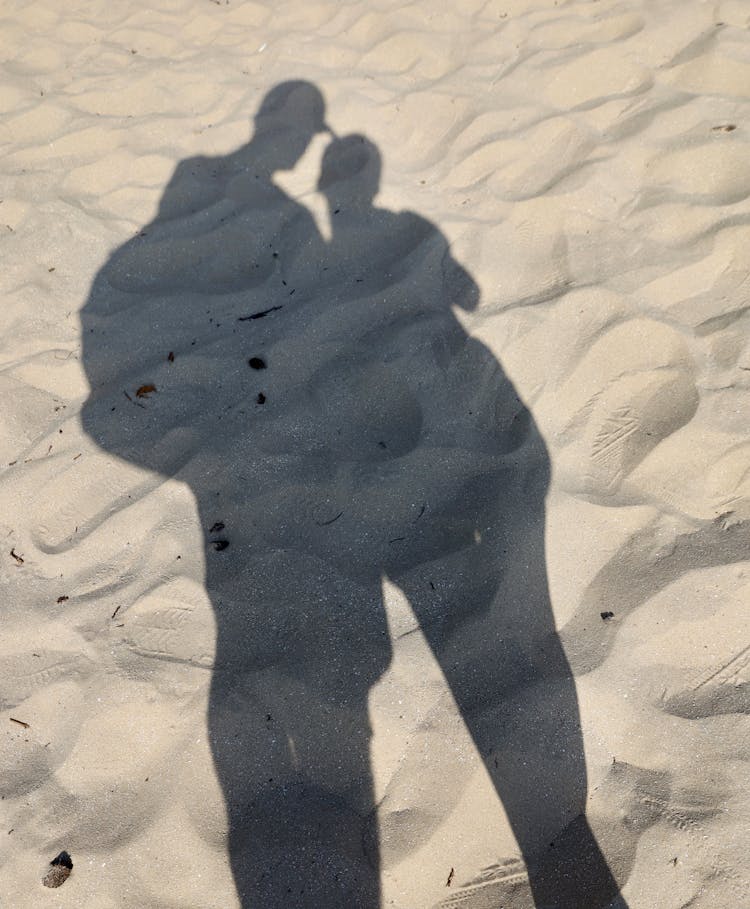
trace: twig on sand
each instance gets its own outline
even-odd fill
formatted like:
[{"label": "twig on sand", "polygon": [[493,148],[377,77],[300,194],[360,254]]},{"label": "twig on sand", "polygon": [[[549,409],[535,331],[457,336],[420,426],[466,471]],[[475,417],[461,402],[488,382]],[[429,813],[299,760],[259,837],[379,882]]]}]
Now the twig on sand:
[{"label": "twig on sand", "polygon": [[279,310],[283,308],[283,305],[278,305],[246,316],[238,317],[237,321],[249,321],[262,318],[271,313]]},{"label": "twig on sand", "polygon": [[322,527],[331,525],[343,515],[343,511],[339,512],[339,513],[329,520],[320,522],[316,521],[316,525]]},{"label": "twig on sand", "polygon": [[145,409],[145,405],[138,401],[136,401],[130,396],[126,390],[124,390],[123,393],[128,400],[135,405]]}]

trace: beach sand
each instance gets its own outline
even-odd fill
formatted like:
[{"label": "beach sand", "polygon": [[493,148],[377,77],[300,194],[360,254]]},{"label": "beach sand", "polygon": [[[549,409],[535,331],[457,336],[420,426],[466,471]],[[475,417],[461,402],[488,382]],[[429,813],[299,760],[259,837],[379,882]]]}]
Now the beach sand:
[{"label": "beach sand", "polygon": [[[454,3],[198,0],[74,4],[6,1],[0,14],[0,288],[0,529],[3,633],[0,637],[0,904],[17,909],[218,909],[260,907],[442,909],[735,909],[750,904],[750,632],[750,307],[746,300],[750,247],[750,11],[744,2],[463,0]],[[42,886],[50,862],[65,849],[74,868],[58,889]]]}]

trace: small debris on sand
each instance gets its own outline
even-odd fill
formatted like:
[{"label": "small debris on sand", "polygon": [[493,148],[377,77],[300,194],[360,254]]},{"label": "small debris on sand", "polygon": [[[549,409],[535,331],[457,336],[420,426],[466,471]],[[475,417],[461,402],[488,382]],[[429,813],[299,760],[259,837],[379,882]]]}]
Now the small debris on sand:
[{"label": "small debris on sand", "polygon": [[265,310],[260,311],[247,316],[238,317],[238,321],[250,321],[260,319],[271,313],[279,310],[283,308],[280,304],[269,308]]},{"label": "small debris on sand", "polygon": [[56,888],[62,885],[68,879],[73,867],[73,863],[69,854],[63,850],[50,862],[51,867],[41,882],[48,888]]}]

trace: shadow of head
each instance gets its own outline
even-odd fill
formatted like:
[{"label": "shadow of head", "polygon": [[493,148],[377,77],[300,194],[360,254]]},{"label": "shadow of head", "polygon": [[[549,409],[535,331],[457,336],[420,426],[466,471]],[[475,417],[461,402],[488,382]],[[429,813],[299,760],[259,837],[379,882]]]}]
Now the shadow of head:
[{"label": "shadow of head", "polygon": [[317,188],[326,198],[330,207],[334,208],[342,204],[359,208],[365,208],[372,205],[373,200],[379,191],[382,168],[382,159],[376,144],[358,133],[331,140],[324,153]]},{"label": "shadow of head", "polygon": [[268,142],[273,144],[274,150],[273,170],[291,169],[303,155],[311,140],[316,134],[330,131],[325,122],[325,102],[322,94],[316,86],[303,80],[294,80],[278,84],[266,94],[254,119],[253,143]]}]

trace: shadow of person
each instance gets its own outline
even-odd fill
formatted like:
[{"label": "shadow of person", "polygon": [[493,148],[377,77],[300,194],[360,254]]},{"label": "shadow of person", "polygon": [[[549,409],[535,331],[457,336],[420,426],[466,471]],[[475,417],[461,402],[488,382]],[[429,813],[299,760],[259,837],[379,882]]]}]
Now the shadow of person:
[{"label": "shadow of person", "polygon": [[619,890],[585,818],[586,772],[574,680],[556,633],[547,588],[544,543],[544,502],[550,477],[547,450],[530,414],[492,353],[464,330],[452,307],[474,310],[480,298],[475,283],[451,256],[445,239],[433,225],[411,212],[394,213],[372,205],[379,188],[381,164],[377,147],[360,135],[333,140],[324,154],[319,189],[327,198],[333,228],[328,257],[334,289],[325,294],[342,306],[337,324],[346,326],[346,346],[338,369],[336,406],[351,415],[344,421],[360,447],[356,494],[336,527],[349,546],[358,545],[355,564],[391,581],[404,592],[440,666],[467,727],[495,785],[522,852],[536,906],[567,909],[608,905]]},{"label": "shadow of person", "polygon": [[308,211],[273,184],[274,172],[295,166],[314,135],[325,130],[323,99],[314,85],[295,81],[274,87],[261,104],[251,142],[226,157],[190,159],[178,165],[152,223],[112,255],[96,277],[82,315],[84,364],[92,390],[82,412],[83,427],[103,451],[189,486],[196,499],[207,547],[205,584],[216,618],[216,644],[207,722],[214,763],[228,811],[230,863],[242,907],[379,908],[380,851],[370,755],[368,695],[393,658],[381,587],[386,577],[406,594],[505,807],[524,857],[537,907],[604,907],[618,889],[585,819],[586,777],[574,681],[555,632],[547,589],[544,547],[544,501],[550,473],[547,452],[533,420],[491,352],[464,331],[452,307],[473,310],[480,300],[475,282],[453,259],[443,234],[422,217],[373,208],[381,164],[376,147],[360,136],[333,141],[325,154],[320,183],[331,209],[332,240],[326,245]]}]

